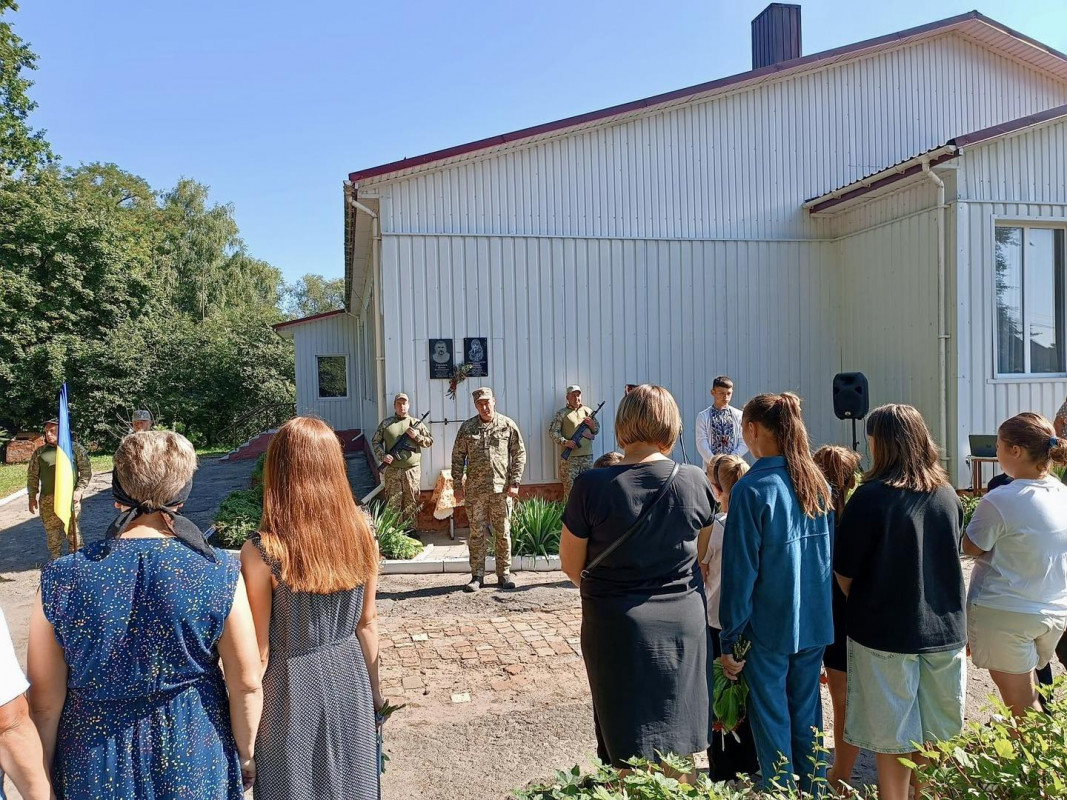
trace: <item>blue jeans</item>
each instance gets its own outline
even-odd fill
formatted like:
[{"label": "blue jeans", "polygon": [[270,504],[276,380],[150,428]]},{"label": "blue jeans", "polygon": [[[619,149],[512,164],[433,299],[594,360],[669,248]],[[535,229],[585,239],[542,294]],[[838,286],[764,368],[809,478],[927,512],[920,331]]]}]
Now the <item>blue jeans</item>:
[{"label": "blue jeans", "polygon": [[791,655],[770,652],[754,642],[745,659],[744,674],[749,685],[748,709],[764,786],[770,787],[775,780],[784,787],[792,784],[792,774],[799,775],[801,790],[811,791],[813,779],[824,774],[825,766],[816,767],[813,761],[815,757],[813,728],[822,729],[822,710],[820,694],[820,675],[824,646],[813,647]]}]

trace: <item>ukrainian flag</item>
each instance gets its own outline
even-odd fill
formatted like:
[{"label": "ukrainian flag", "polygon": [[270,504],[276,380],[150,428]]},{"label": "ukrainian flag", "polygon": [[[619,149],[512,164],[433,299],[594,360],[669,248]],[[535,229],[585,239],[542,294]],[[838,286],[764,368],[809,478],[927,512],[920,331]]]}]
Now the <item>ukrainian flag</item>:
[{"label": "ukrainian flag", "polygon": [[55,473],[54,508],[56,516],[63,521],[65,529],[69,532],[72,522],[74,501],[75,473],[75,465],[69,419],[67,384],[64,383],[59,394],[58,433]]}]

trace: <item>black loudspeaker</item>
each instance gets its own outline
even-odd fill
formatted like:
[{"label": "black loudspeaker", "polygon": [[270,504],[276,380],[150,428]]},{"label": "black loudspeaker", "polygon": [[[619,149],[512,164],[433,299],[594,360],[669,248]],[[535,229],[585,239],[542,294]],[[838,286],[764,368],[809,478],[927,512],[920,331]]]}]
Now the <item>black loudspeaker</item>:
[{"label": "black loudspeaker", "polygon": [[833,404],[836,417],[843,420],[854,419],[863,419],[869,411],[869,391],[867,377],[862,372],[838,373],[833,380]]}]

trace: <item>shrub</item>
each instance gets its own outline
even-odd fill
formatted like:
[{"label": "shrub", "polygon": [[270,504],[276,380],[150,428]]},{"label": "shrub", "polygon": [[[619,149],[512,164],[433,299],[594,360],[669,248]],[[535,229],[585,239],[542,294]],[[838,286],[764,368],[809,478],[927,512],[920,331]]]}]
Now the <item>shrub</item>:
[{"label": "shrub", "polygon": [[250,476],[251,486],[260,486],[263,482],[266,454],[265,452],[260,454],[256,461],[252,472]]},{"label": "shrub", "polygon": [[258,530],[262,516],[263,490],[261,484],[250,489],[236,490],[230,493],[221,503],[214,522],[217,532],[217,541],[224,548],[239,549],[250,534]]},{"label": "shrub", "polygon": [[422,543],[406,535],[406,531],[410,527],[397,509],[380,500],[370,507],[370,524],[377,539],[381,556],[387,559],[411,560],[424,550]]},{"label": "shrub", "polygon": [[[823,778],[817,787],[818,794],[806,793],[791,789],[756,790],[748,780],[729,783],[714,783],[703,773],[698,774],[692,783],[685,784],[668,774],[659,765],[636,759],[631,761],[632,769],[624,776],[616,769],[599,764],[593,773],[583,775],[577,765],[569,771],[556,773],[555,779],[550,783],[530,786],[515,792],[513,796],[519,800],[752,800],[759,797],[768,800],[812,800],[816,797],[828,797],[829,791]],[[663,756],[664,763],[677,773],[689,773],[694,766],[690,760],[674,756]],[[875,796],[872,789],[864,792],[846,789],[838,798],[853,799]]]},{"label": "shrub", "polygon": [[545,556],[558,554],[562,527],[562,516],[565,504],[535,498],[519,503],[516,508],[512,520],[512,549],[514,555],[525,556]]},{"label": "shrub", "polygon": [[965,530],[967,526],[970,522],[977,507],[980,501],[980,497],[964,495],[960,497],[964,510],[964,517],[962,530]]},{"label": "shrub", "polygon": [[1060,677],[1054,686],[1047,713],[1031,712],[1017,721],[998,698],[992,698],[993,718],[987,723],[970,722],[961,735],[948,741],[935,744],[921,752],[931,763],[921,766],[909,763],[929,786],[921,797],[946,800],[994,798],[998,799],[1067,797],[1067,703],[1063,696],[1065,681]]}]

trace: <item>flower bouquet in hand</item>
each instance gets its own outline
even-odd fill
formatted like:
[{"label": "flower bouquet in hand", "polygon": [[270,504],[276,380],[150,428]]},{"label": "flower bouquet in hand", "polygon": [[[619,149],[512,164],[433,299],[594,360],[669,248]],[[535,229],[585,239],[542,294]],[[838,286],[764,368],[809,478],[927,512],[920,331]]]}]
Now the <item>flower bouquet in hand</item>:
[{"label": "flower bouquet in hand", "polygon": [[[736,681],[729,678],[724,671],[720,659],[716,659],[713,665],[713,711],[715,718],[713,729],[721,733],[725,741],[725,733],[730,733],[737,741],[741,741],[736,730],[746,715],[746,705],[749,688],[743,673]],[[731,655],[735,661],[743,661],[752,644],[742,638],[738,638],[733,646]]]},{"label": "flower bouquet in hand", "polygon": [[393,713],[405,707],[407,704],[393,705],[387,699],[382,707],[375,712],[376,730],[376,739],[379,769],[380,775],[385,773],[385,763],[389,758],[384,751],[383,727],[385,723]]}]

